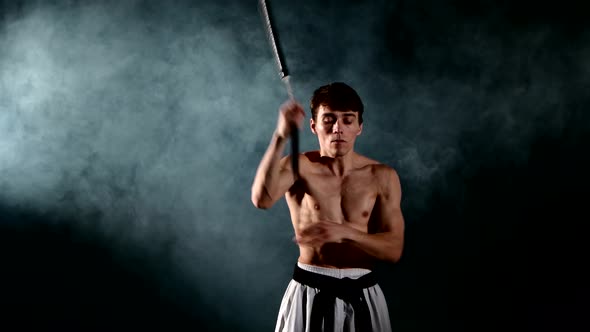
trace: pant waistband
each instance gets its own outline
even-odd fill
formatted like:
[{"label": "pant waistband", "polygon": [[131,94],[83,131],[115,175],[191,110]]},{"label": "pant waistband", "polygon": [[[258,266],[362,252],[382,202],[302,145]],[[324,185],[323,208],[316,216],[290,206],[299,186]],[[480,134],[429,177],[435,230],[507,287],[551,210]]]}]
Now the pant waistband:
[{"label": "pant waistband", "polygon": [[330,268],[313,265],[305,264],[297,261],[297,266],[304,270],[311,272],[328,276],[341,279],[347,277],[351,279],[357,279],[371,272],[371,270],[362,268],[346,268],[342,269],[334,268]]},{"label": "pant waistband", "polygon": [[338,297],[345,299],[350,295],[357,294],[360,290],[374,286],[378,283],[373,272],[369,272],[356,279],[352,279],[347,277],[339,278],[334,277],[307,271],[296,265],[293,275],[293,280],[307,286],[319,289],[323,291],[329,292]]},{"label": "pant waistband", "polygon": [[371,287],[377,284],[376,278],[372,272],[365,274],[357,279],[352,279],[347,277],[341,278],[334,277],[307,271],[296,265],[293,276],[293,280],[307,286],[315,288],[319,290],[313,300],[310,318],[310,331],[333,331],[335,322],[334,318],[335,302],[337,297],[352,305],[354,312],[354,322],[356,331],[371,331],[371,322],[370,313],[363,289]]}]

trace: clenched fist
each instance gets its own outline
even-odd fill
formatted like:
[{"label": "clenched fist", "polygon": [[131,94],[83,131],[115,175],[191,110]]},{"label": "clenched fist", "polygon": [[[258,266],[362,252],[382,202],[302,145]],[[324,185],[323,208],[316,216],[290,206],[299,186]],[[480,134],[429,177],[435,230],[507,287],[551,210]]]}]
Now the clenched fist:
[{"label": "clenched fist", "polygon": [[300,104],[293,100],[289,100],[281,105],[279,109],[279,115],[277,124],[276,133],[279,137],[287,138],[291,135],[291,131],[295,128],[302,129],[303,121],[305,117],[305,112]]}]

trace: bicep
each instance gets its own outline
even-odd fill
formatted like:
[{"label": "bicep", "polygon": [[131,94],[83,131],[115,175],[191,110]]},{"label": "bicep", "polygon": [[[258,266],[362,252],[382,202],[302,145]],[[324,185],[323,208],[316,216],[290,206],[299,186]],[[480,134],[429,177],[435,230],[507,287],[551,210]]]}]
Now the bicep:
[{"label": "bicep", "polygon": [[280,165],[278,182],[277,191],[273,196],[277,199],[288,191],[294,183],[295,179],[291,165],[291,156],[290,155],[283,157],[280,161]]},{"label": "bicep", "polygon": [[401,187],[398,175],[394,170],[390,169],[382,182],[383,183],[379,197],[379,202],[380,232],[391,232],[398,236],[403,236],[404,228],[404,220],[401,208]]}]

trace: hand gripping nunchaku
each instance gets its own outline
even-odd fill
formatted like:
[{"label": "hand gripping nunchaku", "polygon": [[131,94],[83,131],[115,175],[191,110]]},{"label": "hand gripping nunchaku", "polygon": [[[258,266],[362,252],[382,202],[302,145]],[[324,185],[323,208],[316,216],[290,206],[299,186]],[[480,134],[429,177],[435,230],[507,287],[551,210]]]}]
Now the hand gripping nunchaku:
[{"label": "hand gripping nunchaku", "polygon": [[[281,80],[285,85],[288,96],[293,101],[294,97],[289,79],[289,75],[288,71],[282,50],[278,41],[278,36],[275,29],[273,29],[269,8],[265,0],[260,0],[260,8],[264,21],[267,34],[277,66]],[[299,133],[296,125],[292,124],[290,129],[291,133],[291,158],[293,174],[296,181],[299,176],[298,158],[299,152],[298,142],[299,144]]]}]

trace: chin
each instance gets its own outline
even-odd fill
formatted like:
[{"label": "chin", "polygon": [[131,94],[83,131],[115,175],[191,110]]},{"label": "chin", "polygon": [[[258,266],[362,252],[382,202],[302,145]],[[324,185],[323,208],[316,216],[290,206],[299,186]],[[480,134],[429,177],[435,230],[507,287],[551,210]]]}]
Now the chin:
[{"label": "chin", "polygon": [[339,157],[341,157],[347,154],[351,151],[351,149],[337,148],[330,147],[330,148],[324,150],[325,152],[325,156],[332,158]]}]

